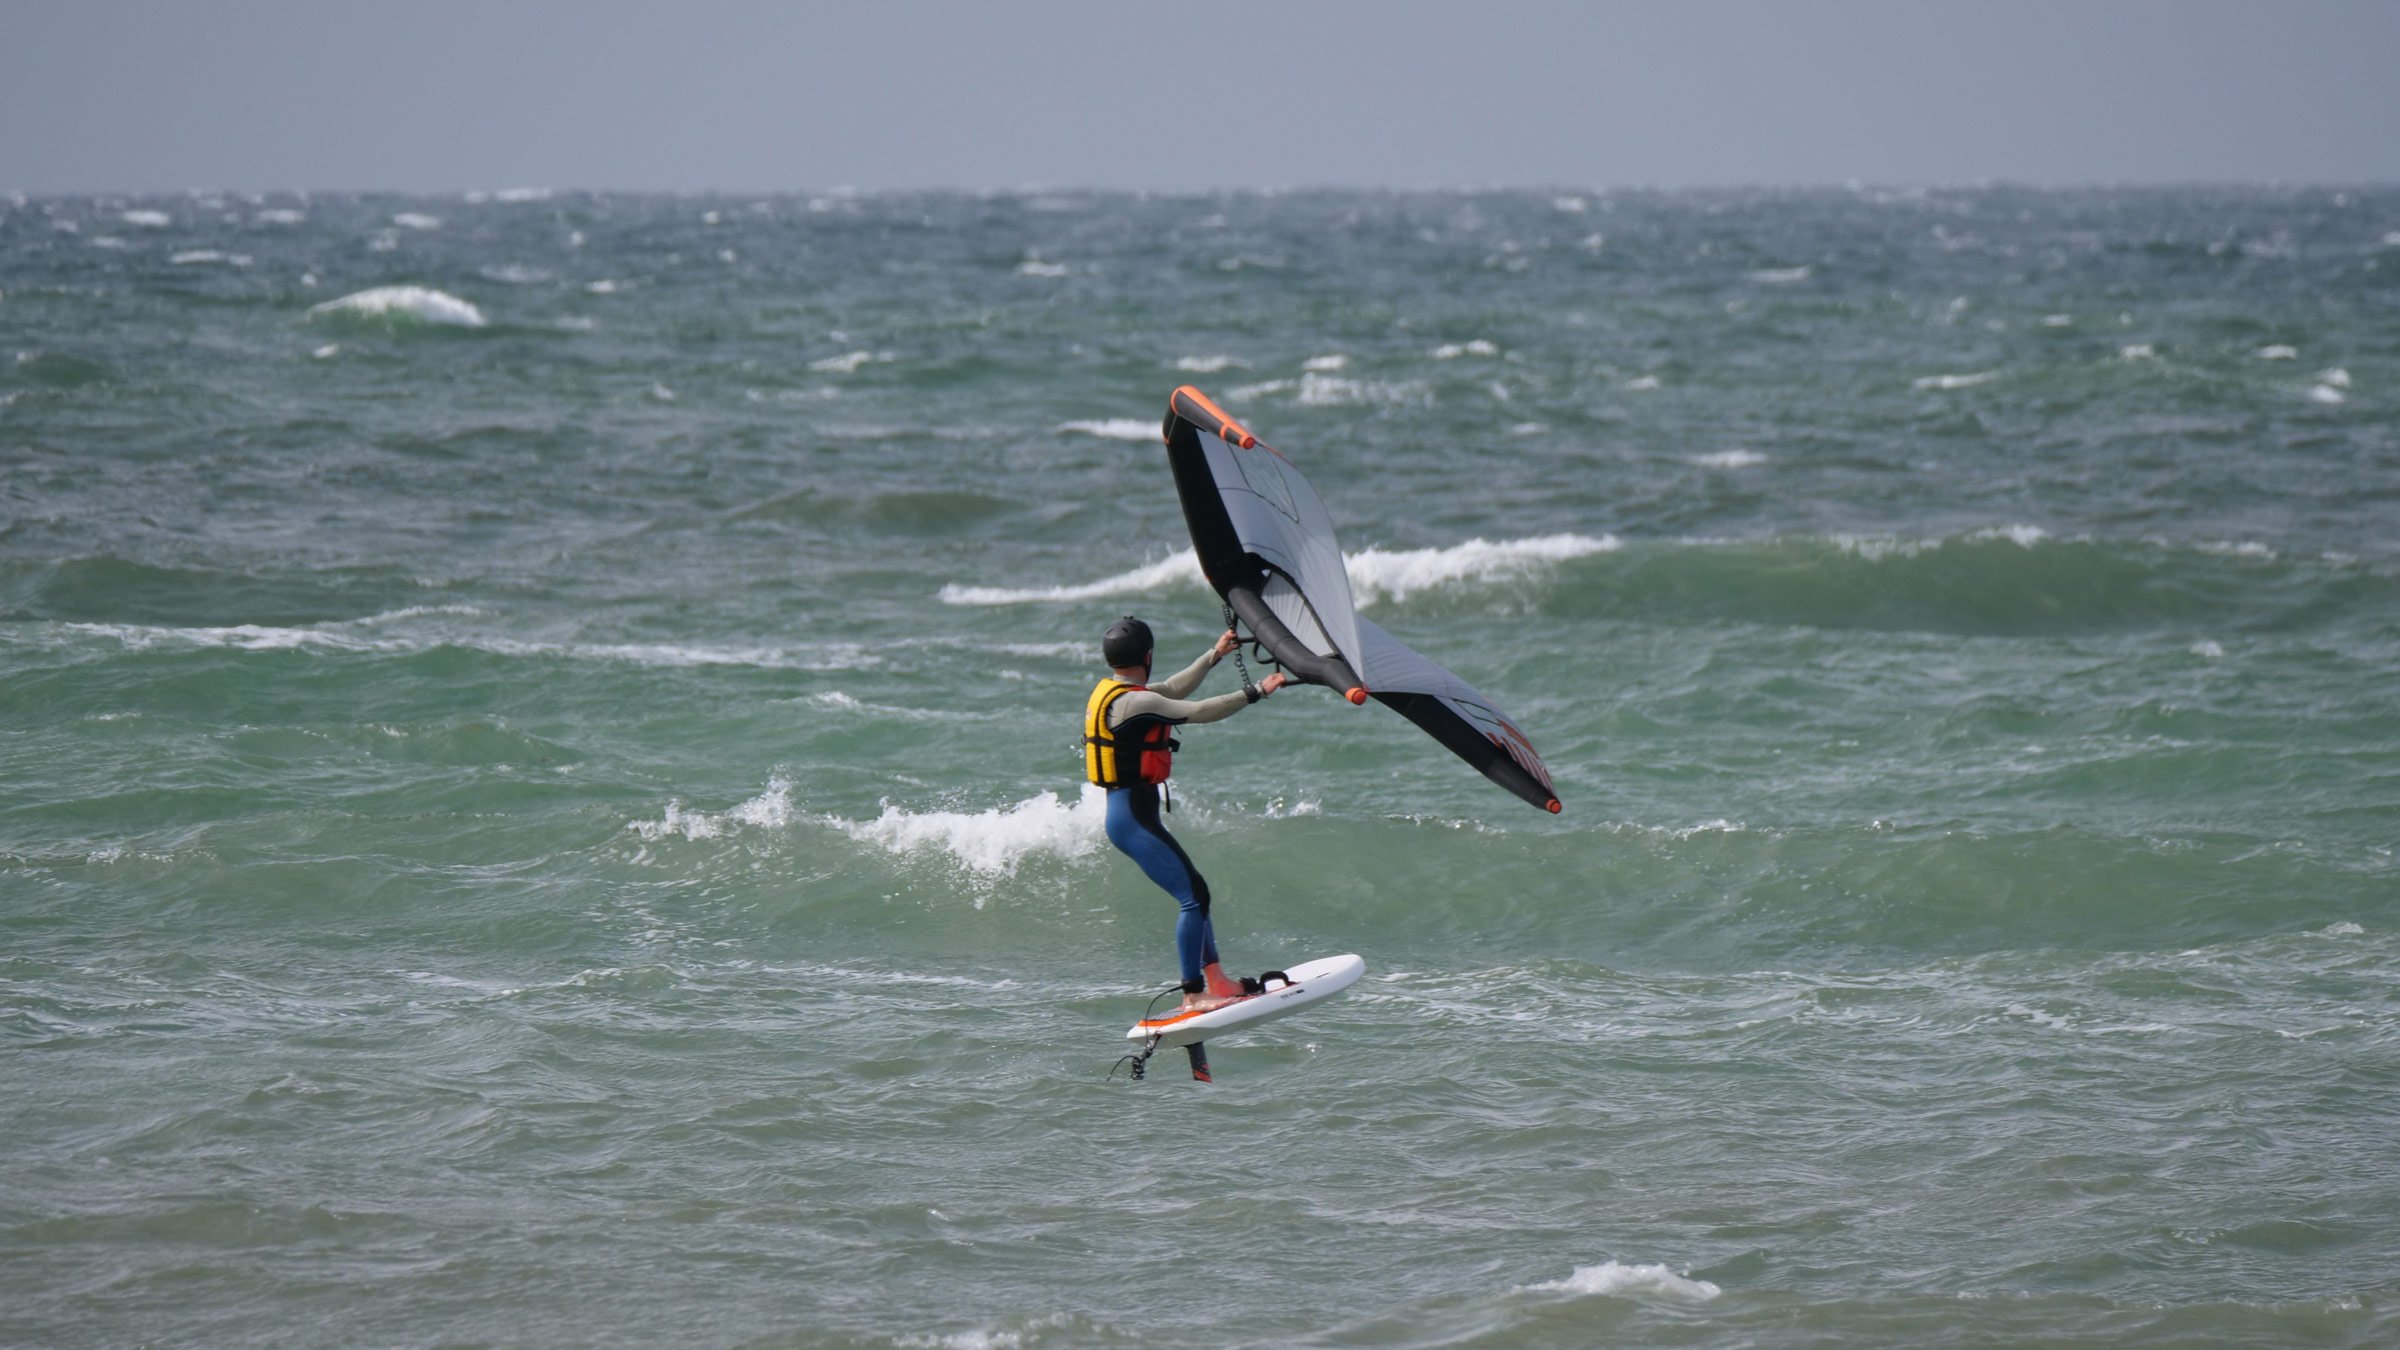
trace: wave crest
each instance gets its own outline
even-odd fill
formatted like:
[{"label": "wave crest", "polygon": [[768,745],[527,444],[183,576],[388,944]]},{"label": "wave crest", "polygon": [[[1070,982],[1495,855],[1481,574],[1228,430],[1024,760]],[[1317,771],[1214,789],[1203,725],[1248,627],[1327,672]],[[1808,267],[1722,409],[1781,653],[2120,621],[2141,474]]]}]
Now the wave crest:
[{"label": "wave crest", "polygon": [[404,285],[371,288],[316,305],[307,312],[310,319],[329,318],[381,322],[394,325],[417,324],[478,328],[486,327],[488,322],[478,306],[445,292],[420,286]]},{"label": "wave crest", "polygon": [[1021,863],[1038,856],[1081,857],[1097,852],[1105,841],[1106,793],[1087,783],[1074,803],[1063,802],[1055,791],[1045,791],[1013,805],[976,812],[940,811],[914,812],[886,803],[876,819],[859,822],[833,816],[826,822],[856,841],[876,846],[896,855],[931,853],[946,856],[952,863],[984,878],[1013,877]]}]

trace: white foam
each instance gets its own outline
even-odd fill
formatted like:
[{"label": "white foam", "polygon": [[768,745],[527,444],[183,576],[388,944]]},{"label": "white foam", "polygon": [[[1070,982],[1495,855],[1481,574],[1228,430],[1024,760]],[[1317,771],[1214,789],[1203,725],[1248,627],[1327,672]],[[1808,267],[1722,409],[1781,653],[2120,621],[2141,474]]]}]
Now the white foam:
[{"label": "white foam", "polygon": [[2001,372],[1994,370],[1963,374],[1943,374],[1920,377],[1912,381],[1912,388],[1921,391],[1943,391],[1975,387],[1997,379]]},{"label": "white foam", "polygon": [[308,312],[310,316],[342,314],[365,317],[405,316],[428,323],[477,328],[487,326],[483,313],[471,303],[441,291],[414,285],[375,287],[314,306]]},{"label": "white foam", "polygon": [[1705,454],[1689,457],[1689,462],[1702,467],[1730,470],[1756,466],[1770,462],[1764,454],[1742,449]]},{"label": "white foam", "polygon": [[891,352],[872,352],[860,350],[847,353],[843,355],[810,362],[807,368],[813,371],[847,374],[854,373],[864,365],[872,363],[887,363],[895,360]]},{"label": "white foam", "polygon": [[2224,654],[2222,646],[2215,641],[2206,639],[2192,643],[2189,650],[2193,655],[2210,660],[2221,659]]},{"label": "white foam", "polygon": [[1555,1291],[1584,1296],[1657,1296],[1691,1302],[1715,1300],[1723,1290],[1712,1282],[1694,1279],[1677,1273],[1662,1264],[1626,1264],[1610,1261],[1594,1266],[1578,1266],[1567,1279],[1539,1283],[1522,1287],[1530,1291]]},{"label": "white foam", "polygon": [[1579,246],[1586,251],[1596,253],[1604,248],[1606,240],[1605,234],[1601,232],[1593,232],[1585,237],[1579,242]]},{"label": "white foam", "polygon": [[1638,392],[1654,391],[1661,387],[1661,380],[1656,375],[1643,375],[1626,382],[1624,388],[1629,391]]},{"label": "white foam", "polygon": [[1211,374],[1242,364],[1232,357],[1223,355],[1189,356],[1178,359],[1174,368],[1192,373]]},{"label": "white foam", "polygon": [[2119,353],[2120,359],[2130,361],[2154,359],[2156,354],[2153,344],[2141,343],[2122,346]]},{"label": "white foam", "polygon": [[1424,385],[1414,382],[1375,382],[1354,380],[1313,371],[1304,374],[1298,389],[1298,402],[1307,406],[1340,406],[1360,404],[1392,404],[1423,401],[1426,391]]},{"label": "white foam", "polygon": [[584,289],[589,293],[597,295],[615,294],[620,287],[616,281],[608,279],[602,279],[587,283]]},{"label": "white foam", "polygon": [[776,775],[761,794],[720,813],[683,811],[679,801],[670,799],[660,819],[628,822],[627,828],[649,841],[675,835],[695,841],[719,837],[735,827],[780,828],[790,823],[789,781]]},{"label": "white foam", "polygon": [[1048,602],[1072,602],[1116,595],[1144,593],[1168,586],[1203,582],[1195,550],[1185,549],[1161,560],[1093,582],[1076,585],[1029,588],[945,585],[938,596],[943,603],[958,605],[999,605]]},{"label": "white foam", "polygon": [[1145,441],[1157,439],[1160,433],[1157,423],[1139,419],[1116,418],[1112,419],[1079,420],[1062,423],[1057,430],[1064,432],[1074,432],[1106,439]]},{"label": "white foam", "polygon": [[392,216],[392,223],[402,228],[423,231],[439,230],[444,223],[440,218],[420,213],[404,212]]},{"label": "white foam", "polygon": [[122,211],[118,218],[126,224],[141,228],[162,229],[173,225],[173,218],[165,212],[144,209]]},{"label": "white foam", "polygon": [[2212,555],[2272,560],[2277,555],[2271,545],[2258,541],[2205,541],[2195,546],[2199,552]]},{"label": "white foam", "polygon": [[[1571,533],[1496,542],[1476,538],[1452,547],[1411,550],[1366,549],[1344,557],[1357,603],[1363,607],[1381,599],[1399,600],[1416,591],[1464,581],[1480,582],[1528,576],[1560,561],[1614,551],[1623,546],[1615,536],[1593,538]],[[1074,602],[1113,596],[1145,593],[1176,585],[1205,584],[1194,550],[1186,549],[1153,563],[1085,584],[1018,588],[946,584],[938,595],[944,603],[959,605],[997,605]]]},{"label": "white foam", "polygon": [[1303,363],[1303,371],[1329,372],[1343,370],[1349,363],[1349,356],[1342,354],[1330,354],[1308,358]]},{"label": "white foam", "polygon": [[311,354],[313,358],[321,360],[329,359],[339,354],[340,348],[338,343],[322,345],[313,350]]},{"label": "white foam", "polygon": [[1577,196],[1563,196],[1554,198],[1552,204],[1554,209],[1564,213],[1581,215],[1588,211],[1588,203],[1585,198]]},{"label": "white foam", "polygon": [[1763,284],[1778,285],[1802,284],[1811,278],[1812,266],[1804,265],[1798,267],[1774,269],[1756,269],[1747,274],[1752,281]]},{"label": "white foam", "polygon": [[2321,384],[2338,389],[2345,389],[2351,386],[2351,376],[2345,368],[2335,367],[2320,372],[2316,377]]},{"label": "white foam", "polygon": [[514,263],[499,265],[488,265],[479,269],[479,274],[489,280],[512,285],[532,285],[550,281],[553,275],[550,271],[537,267]]},{"label": "white foam", "polygon": [[1069,274],[1069,268],[1066,264],[1052,263],[1037,259],[1026,259],[1015,269],[1017,275],[1030,277],[1051,278],[1063,277]]},{"label": "white foam", "polygon": [[1464,581],[1485,582],[1531,575],[1558,562],[1617,550],[1623,545],[1613,536],[1594,538],[1572,533],[1497,542],[1476,538],[1448,548],[1390,551],[1372,548],[1345,557],[1357,603],[1363,607],[1379,599],[1403,600],[1412,592]]},{"label": "white foam", "polygon": [[1496,344],[1486,339],[1477,338],[1462,344],[1445,344],[1435,349],[1432,354],[1435,359],[1444,360],[1457,359],[1464,356],[1480,356],[1489,357],[1498,355],[1499,349]]},{"label": "white foam", "polygon": [[2312,401],[2329,405],[2338,405],[2346,402],[2346,397],[2339,388],[2325,384],[2319,384],[2311,387],[2308,392],[2308,396]]},{"label": "white foam", "polygon": [[2071,314],[2058,313],[2045,316],[2041,321],[2043,326],[2053,328],[2064,328],[2073,326],[2075,320]]},{"label": "white foam", "polygon": [[2297,358],[2298,352],[2296,347],[2284,344],[2272,344],[2257,348],[2253,354],[2259,360],[2292,360]]},{"label": "white foam", "polygon": [[1007,807],[974,812],[938,811],[914,812],[886,803],[876,820],[860,822],[834,817],[827,822],[853,839],[899,855],[927,852],[945,854],[953,862],[981,876],[1013,876],[1021,863],[1036,856],[1080,857],[1096,852],[1105,841],[1106,792],[1087,783],[1075,803],[1067,804],[1052,790]]},{"label": "white foam", "polygon": [[137,651],[164,644],[266,651],[311,647],[375,654],[410,654],[441,649],[468,650],[509,657],[609,661],[664,668],[739,666],[773,670],[838,671],[872,669],[882,662],[859,643],[832,643],[819,649],[702,647],[673,644],[607,644],[540,642],[477,636],[366,637],[343,629],[424,613],[474,613],[472,609],[434,607],[312,627],[245,626],[193,627],[89,623],[63,623],[58,630],[111,639]]},{"label": "white foam", "polygon": [[2365,931],[2361,925],[2350,921],[2339,921],[2319,931],[2320,936],[2362,936]]},{"label": "white foam", "polygon": [[1971,541],[1988,541],[2005,540],[2023,548],[2031,548],[2037,543],[2049,537],[2048,532],[2036,526],[2020,524],[2012,524],[1970,532],[1965,538]]},{"label": "white foam", "polygon": [[254,223],[272,225],[297,225],[305,222],[307,218],[303,211],[285,208],[276,208],[257,212],[253,218]]}]

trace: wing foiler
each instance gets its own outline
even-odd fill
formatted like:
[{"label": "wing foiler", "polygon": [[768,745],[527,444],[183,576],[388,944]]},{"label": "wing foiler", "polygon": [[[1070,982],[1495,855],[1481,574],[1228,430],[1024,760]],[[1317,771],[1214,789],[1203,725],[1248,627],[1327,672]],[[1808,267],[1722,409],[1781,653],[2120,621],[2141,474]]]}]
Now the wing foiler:
[{"label": "wing foiler", "polygon": [[1394,709],[1500,786],[1552,814],[1562,809],[1549,774],[1529,740],[1499,707],[1455,675],[1356,614],[1350,578],[1328,513],[1312,486],[1282,453],[1259,441],[1194,387],[1174,391],[1163,428],[1171,469],[1202,570],[1210,583],[1277,665],[1299,680],[1324,685],[1360,705],[1370,697]]}]

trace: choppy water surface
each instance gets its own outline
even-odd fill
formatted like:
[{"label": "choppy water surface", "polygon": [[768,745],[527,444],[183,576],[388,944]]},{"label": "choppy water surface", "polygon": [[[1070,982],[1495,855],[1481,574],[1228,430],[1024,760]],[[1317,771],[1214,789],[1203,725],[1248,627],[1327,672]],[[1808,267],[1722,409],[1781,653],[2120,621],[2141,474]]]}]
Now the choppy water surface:
[{"label": "choppy water surface", "polygon": [[[2400,427],[2400,193],[2332,190],[2045,193],[989,196],[14,199],[0,218],[0,1341],[25,1344],[1404,1345],[2388,1344],[2400,1337]],[[1136,609],[1182,654],[1217,631],[1155,438],[1167,391],[1195,381],[1307,469],[1336,513],[1369,613],[1518,713],[1557,775],[1567,813],[1553,821],[1486,785],[1397,718],[1304,689],[1188,737],[1174,826],[1209,876],[1234,966],[1358,950],[1369,978],[1323,1012],[1213,1045],[1219,1083],[1106,1078],[1122,1029],[1171,973],[1171,905],[1105,846],[1073,743],[1099,628]]]}]

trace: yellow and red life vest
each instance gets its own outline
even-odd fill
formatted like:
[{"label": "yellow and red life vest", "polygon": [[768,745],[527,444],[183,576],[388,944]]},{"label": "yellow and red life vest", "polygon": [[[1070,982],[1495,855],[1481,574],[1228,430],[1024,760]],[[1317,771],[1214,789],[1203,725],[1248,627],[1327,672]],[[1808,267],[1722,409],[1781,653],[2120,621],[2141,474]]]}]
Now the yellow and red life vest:
[{"label": "yellow and red life vest", "polygon": [[1153,717],[1138,717],[1112,731],[1107,720],[1110,707],[1122,695],[1147,688],[1111,676],[1099,682],[1088,700],[1084,735],[1087,779],[1094,784],[1113,789],[1141,783],[1160,784],[1168,779],[1178,742],[1172,739],[1170,723]]}]

